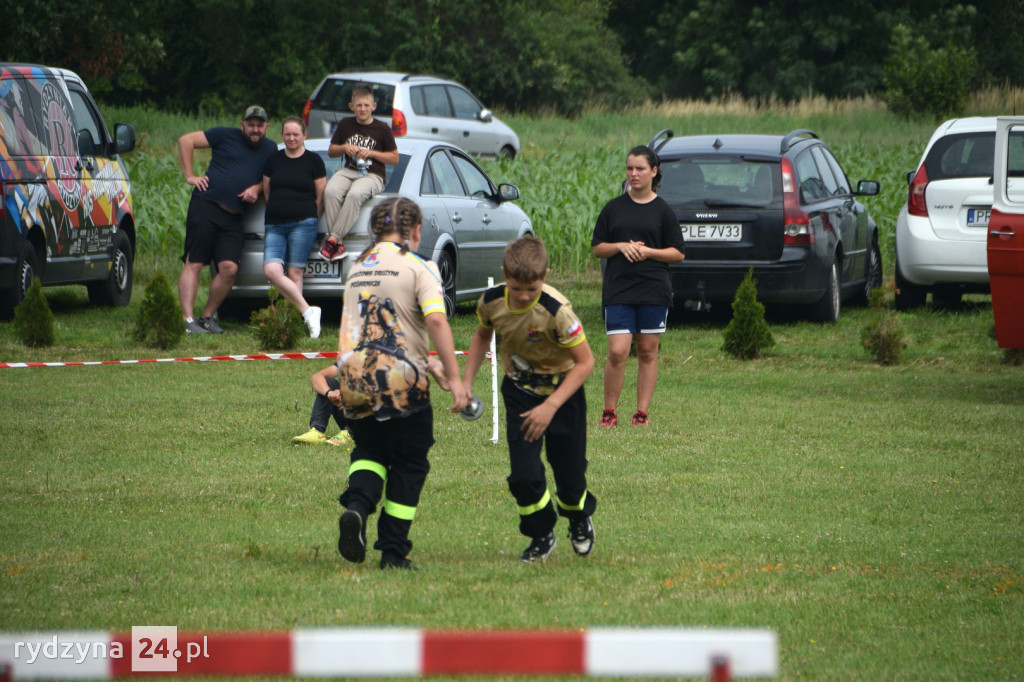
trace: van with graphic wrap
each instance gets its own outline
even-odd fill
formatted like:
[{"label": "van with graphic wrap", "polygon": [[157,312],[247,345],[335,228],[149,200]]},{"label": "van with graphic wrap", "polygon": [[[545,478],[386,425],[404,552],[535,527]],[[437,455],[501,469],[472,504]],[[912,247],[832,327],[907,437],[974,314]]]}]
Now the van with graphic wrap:
[{"label": "van with graphic wrap", "polygon": [[136,237],[130,180],[119,155],[135,148],[135,130],[130,124],[117,123],[112,137],[82,79],[68,70],[37,65],[0,62],[0,271],[0,317],[7,318],[24,297],[35,276],[45,285],[85,284],[92,304],[126,306],[131,298]]}]

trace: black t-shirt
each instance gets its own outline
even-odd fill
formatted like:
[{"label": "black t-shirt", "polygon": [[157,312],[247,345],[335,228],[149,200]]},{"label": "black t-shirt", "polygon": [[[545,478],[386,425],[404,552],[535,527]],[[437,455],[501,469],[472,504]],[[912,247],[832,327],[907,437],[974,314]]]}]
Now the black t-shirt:
[{"label": "black t-shirt", "polygon": [[[365,125],[358,123],[354,116],[344,118],[339,122],[331,139],[331,144],[352,144],[357,147],[386,152],[397,150],[396,142],[390,126],[375,118]],[[369,172],[378,176],[386,182],[386,165],[374,158],[370,163]],[[352,170],[356,170],[356,163],[354,158],[345,155],[345,167]]]},{"label": "black t-shirt", "polygon": [[265,224],[277,224],[293,222],[317,217],[315,187],[315,179],[326,177],[326,168],[323,160],[317,153],[307,150],[298,158],[289,158],[284,150],[279,150],[267,160],[262,174],[270,179],[270,192],[265,213]]},{"label": "black t-shirt", "polygon": [[193,195],[228,207],[240,213],[249,206],[237,196],[247,188],[262,181],[261,173],[267,158],[278,149],[273,141],[265,137],[257,147],[250,147],[241,129],[228,127],[215,127],[203,131],[212,151],[212,156],[206,171],[209,182],[207,190],[193,189]]},{"label": "black t-shirt", "polygon": [[[652,248],[673,247],[685,254],[684,240],[678,219],[669,205],[660,196],[645,204],[635,202],[627,192],[606,203],[597,220],[591,244],[639,241]],[[602,293],[602,305],[672,305],[673,295],[668,264],[649,259],[633,263],[620,253],[608,259],[605,268]]]}]

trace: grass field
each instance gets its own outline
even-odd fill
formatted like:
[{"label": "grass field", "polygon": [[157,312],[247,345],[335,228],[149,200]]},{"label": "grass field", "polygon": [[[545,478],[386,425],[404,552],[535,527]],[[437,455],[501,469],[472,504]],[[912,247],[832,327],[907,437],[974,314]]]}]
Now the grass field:
[{"label": "grass field", "polygon": [[[718,309],[708,318],[677,312],[663,341],[659,382],[648,429],[589,429],[590,483],[598,499],[596,550],[587,560],[574,557],[561,521],[556,552],[542,565],[522,566],[514,502],[505,487],[505,445],[491,445],[489,419],[468,423],[446,412],[448,395],[436,392],[433,466],[412,531],[414,573],[378,571],[373,562],[354,567],[336,554],[338,495],[343,488],[348,454],[333,448],[292,447],[291,437],[306,430],[312,396],[307,378],[327,361],[305,360],[0,369],[0,621],[4,630],[129,629],[134,625],[175,625],[181,630],[282,629],[303,626],[394,624],[443,628],[579,628],[601,625],[747,626],[770,628],[779,635],[782,680],[997,680],[1024,678],[1024,443],[1024,367],[1006,365],[993,337],[989,298],[969,295],[956,309],[926,308],[900,315],[910,343],[899,366],[879,367],[859,346],[860,329],[874,313],[848,306],[836,325],[817,325],[775,312],[768,317],[777,344],[764,360],[740,363],[720,351],[728,310]],[[64,361],[245,354],[258,350],[243,321],[227,318],[224,336],[188,338],[171,352],[142,348],[129,337],[145,284],[157,270],[176,278],[174,215],[166,214],[166,248],[140,253],[136,294],[128,309],[90,309],[82,287],[46,290],[57,321],[57,343],[50,349],[25,349],[14,337],[10,323],[0,321],[0,361]],[[524,140],[536,142],[519,162],[490,166],[517,176],[525,195],[547,191],[538,179],[566,175],[574,160],[583,168],[577,189],[552,202],[551,213],[592,224],[590,187],[614,188],[619,172],[586,165],[588,157],[610,165],[642,130],[665,125],[657,111],[631,129],[617,113],[575,122],[534,119]],[[794,113],[773,128],[805,127],[812,116],[836,117],[824,125],[876,167],[914,164],[920,148],[895,152],[900,140],[925,140],[932,124],[901,130],[881,112]],[[552,281],[573,300],[598,359],[586,388],[592,423],[599,417],[604,353],[597,273],[587,258],[557,265]],[[770,121],[739,113],[682,113],[693,125],[741,126],[766,127]],[[335,351],[338,311],[325,309],[325,333],[298,350]],[[466,349],[475,324],[471,307],[462,306],[453,321],[457,348]],[[630,362],[620,413],[631,412],[636,368]],[[601,132],[592,154],[580,141],[579,127]],[[480,372],[476,389],[489,400],[488,372]],[[548,217],[549,241],[565,240]],[[155,190],[137,185],[137,202]],[[148,151],[167,165],[166,151]]]}]

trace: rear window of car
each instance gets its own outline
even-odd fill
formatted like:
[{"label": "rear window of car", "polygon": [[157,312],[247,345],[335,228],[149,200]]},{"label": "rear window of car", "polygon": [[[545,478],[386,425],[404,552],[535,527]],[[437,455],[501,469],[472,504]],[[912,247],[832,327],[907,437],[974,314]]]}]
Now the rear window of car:
[{"label": "rear window of car", "polygon": [[326,81],[317,93],[314,103],[316,108],[350,112],[349,106],[352,90],[356,87],[362,85],[370,88],[377,103],[374,115],[391,117],[392,113],[395,87],[393,85],[364,81],[357,78],[345,79],[330,79]]},{"label": "rear window of car", "polygon": [[687,157],[675,160],[663,160],[661,167],[662,181],[657,193],[674,207],[692,207],[697,208],[739,206],[764,207],[773,203],[781,194],[779,187],[781,175],[777,173],[778,163],[747,159],[742,157],[717,155],[712,157]]},{"label": "rear window of car", "polygon": [[937,140],[929,152],[924,165],[930,181],[954,178],[969,177],[991,177],[993,173],[994,151],[994,142],[995,132],[991,131],[948,135]]}]

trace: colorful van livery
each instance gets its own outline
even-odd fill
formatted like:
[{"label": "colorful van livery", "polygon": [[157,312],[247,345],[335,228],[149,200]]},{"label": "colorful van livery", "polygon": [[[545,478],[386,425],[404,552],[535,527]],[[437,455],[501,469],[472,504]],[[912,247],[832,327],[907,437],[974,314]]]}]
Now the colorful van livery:
[{"label": "colorful van livery", "polygon": [[136,238],[130,181],[119,155],[135,148],[135,132],[132,125],[117,123],[112,138],[84,82],[75,74],[64,69],[0,62],[0,267],[0,316],[9,317],[36,276],[44,285],[85,284],[92,304],[127,306],[131,296]]}]

